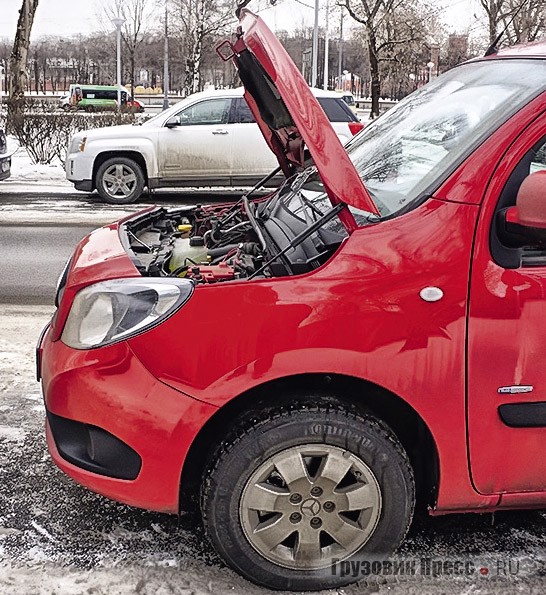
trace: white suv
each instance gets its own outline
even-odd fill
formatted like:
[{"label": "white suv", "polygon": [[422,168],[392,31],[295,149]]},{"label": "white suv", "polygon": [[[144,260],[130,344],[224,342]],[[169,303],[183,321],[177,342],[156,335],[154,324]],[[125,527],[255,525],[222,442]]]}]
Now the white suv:
[{"label": "white suv", "polygon": [[[95,189],[107,203],[126,204],[137,200],[145,188],[201,186],[250,186],[256,184],[279,165],[266,143],[245,101],[242,88],[205,92],[192,95],[141,125],[116,126],[79,132],[71,140],[65,164],[67,180],[73,182],[76,189],[89,192]],[[341,140],[345,142],[363,127],[354,114],[337,93],[318,90],[313,91]]]}]

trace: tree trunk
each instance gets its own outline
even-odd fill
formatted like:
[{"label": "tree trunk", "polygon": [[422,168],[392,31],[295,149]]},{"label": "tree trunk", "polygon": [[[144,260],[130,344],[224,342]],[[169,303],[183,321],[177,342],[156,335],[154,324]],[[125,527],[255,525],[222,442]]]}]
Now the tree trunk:
[{"label": "tree trunk", "polygon": [[134,96],[135,82],[135,67],[136,69],[135,62],[135,48],[133,48],[133,50],[130,55],[130,76],[131,96],[135,97]]},{"label": "tree trunk", "polygon": [[381,87],[380,79],[379,64],[377,57],[375,37],[369,30],[368,35],[369,39],[368,44],[370,68],[371,86],[371,106],[370,119],[373,119],[379,116],[379,103]]},{"label": "tree trunk", "polygon": [[8,111],[7,115],[8,123],[8,130],[13,130],[19,127],[23,116],[24,96],[28,81],[27,62],[31,31],[35,14],[39,0],[23,0],[19,16],[13,49],[10,57],[9,70],[9,90]]},{"label": "tree trunk", "polygon": [[199,29],[197,36],[192,58],[193,67],[192,86],[192,93],[197,93],[200,89],[200,66],[202,54],[202,34]]},{"label": "tree trunk", "polygon": [[489,43],[492,44],[495,40],[497,36],[497,12],[492,9],[488,16],[489,38]]},{"label": "tree trunk", "polygon": [[39,91],[39,87],[40,75],[38,63],[37,59],[35,59],[34,62],[34,83],[36,95],[38,95]]}]

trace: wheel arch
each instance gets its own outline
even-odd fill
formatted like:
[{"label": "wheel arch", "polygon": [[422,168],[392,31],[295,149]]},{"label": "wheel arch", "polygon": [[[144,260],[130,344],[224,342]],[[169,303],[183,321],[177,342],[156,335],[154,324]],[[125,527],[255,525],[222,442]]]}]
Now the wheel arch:
[{"label": "wheel arch", "polygon": [[95,158],[93,165],[92,179],[93,189],[96,189],[96,178],[98,170],[102,164],[111,158],[123,157],[134,160],[140,168],[141,167],[144,178],[145,186],[148,186],[148,167],[144,155],[138,151],[122,150],[108,150],[100,152]]},{"label": "wheel arch", "polygon": [[395,433],[408,455],[415,474],[418,506],[425,507],[434,503],[437,496],[439,477],[439,462],[437,446],[430,430],[420,415],[402,398],[382,387],[363,379],[341,375],[315,374],[303,374],[274,380],[255,387],[234,398],[216,412],[203,426],[191,445],[183,465],[180,484],[180,510],[193,510],[197,504],[201,478],[211,455],[239,417],[255,415],[277,405],[306,401],[320,395],[339,403],[354,406],[383,420]]}]

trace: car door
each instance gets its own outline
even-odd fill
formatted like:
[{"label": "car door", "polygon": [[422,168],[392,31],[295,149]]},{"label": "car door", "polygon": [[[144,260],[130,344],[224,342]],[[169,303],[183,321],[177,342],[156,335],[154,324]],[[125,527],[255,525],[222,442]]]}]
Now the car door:
[{"label": "car door", "polygon": [[[502,209],[514,205],[519,187],[525,177],[539,169],[546,169],[546,122],[543,114],[516,141],[501,160],[487,189],[477,229],[471,277],[468,328],[468,432],[471,474],[476,489],[483,494],[546,491],[546,457],[543,452],[546,442],[546,245],[530,244],[522,248],[509,247],[502,231]],[[546,186],[544,192],[544,209],[546,213]]]},{"label": "car door", "polygon": [[266,142],[244,98],[234,98],[230,115],[230,123],[229,128],[233,143],[232,180],[233,185],[252,185],[278,167],[279,163]]},{"label": "car door", "polygon": [[164,182],[171,183],[179,182],[218,185],[229,184],[232,156],[232,136],[229,131],[228,118],[232,99],[228,97],[211,97],[199,101],[182,109],[174,116],[180,119],[178,125],[171,127],[164,125],[159,132],[158,143],[158,160],[160,175]]}]

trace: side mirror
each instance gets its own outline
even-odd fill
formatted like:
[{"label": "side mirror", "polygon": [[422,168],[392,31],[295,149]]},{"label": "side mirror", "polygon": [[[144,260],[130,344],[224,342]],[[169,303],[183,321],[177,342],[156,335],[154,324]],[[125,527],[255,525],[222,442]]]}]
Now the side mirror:
[{"label": "side mirror", "polygon": [[172,117],[166,121],[165,126],[165,127],[170,128],[174,128],[182,125],[182,122],[180,116],[174,116]]},{"label": "side mirror", "polygon": [[510,207],[504,211],[504,228],[509,239],[508,244],[514,246],[522,246],[546,242],[546,169],[531,174],[525,178],[519,189],[516,201],[516,206]]}]

